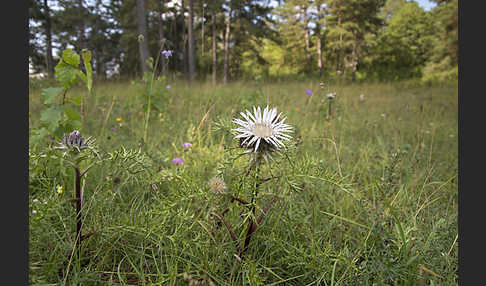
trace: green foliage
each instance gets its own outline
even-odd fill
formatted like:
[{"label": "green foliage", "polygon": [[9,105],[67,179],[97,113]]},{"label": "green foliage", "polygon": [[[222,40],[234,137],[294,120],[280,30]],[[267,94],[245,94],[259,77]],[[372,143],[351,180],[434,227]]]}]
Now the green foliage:
[{"label": "green foliage", "polygon": [[81,52],[84,66],[86,71],[86,74],[80,73],[80,76],[85,82],[89,93],[91,93],[92,85],[92,74],[91,57],[91,53],[88,49],[83,49]]},{"label": "green foliage", "polygon": [[[357,280],[366,285],[456,285],[458,264],[457,211],[457,88],[444,86],[408,86],[404,83],[388,84],[328,85],[321,93],[317,91],[320,82],[313,81],[277,83],[245,82],[219,86],[195,83],[190,88],[183,82],[175,81],[166,96],[163,122],[153,116],[149,125],[150,141],[140,144],[145,108],[139,106],[145,101],[139,92],[142,86],[108,82],[97,85],[96,96],[87,98],[87,105],[94,106],[113,103],[112,116],[105,134],[96,138],[99,157],[80,163],[83,170],[96,161],[85,177],[83,215],[83,234],[89,235],[82,243],[82,261],[72,257],[76,213],[72,208],[74,189],[73,170],[58,150],[52,150],[45,145],[29,146],[29,278],[32,284],[57,284],[74,285],[107,284],[136,285],[140,284],[185,285],[192,281],[204,281],[218,285],[280,284],[285,285],[355,285]],[[242,108],[242,98],[255,93],[258,87],[262,89],[256,104],[276,106],[289,118],[285,121],[296,128],[288,148],[272,162],[261,166],[261,177],[270,178],[258,186],[256,213],[257,217],[274,194],[277,198],[252,236],[246,257],[240,261],[235,255],[235,245],[223,223],[215,216],[229,207],[225,217],[238,239],[244,240],[250,211],[227,196],[232,193],[247,201],[251,200],[257,178],[254,173],[244,176],[249,164],[247,155],[243,155],[231,131],[233,119]],[[46,106],[41,99],[51,99],[40,91],[31,91],[32,124],[37,124]],[[86,117],[94,133],[100,130],[109,110],[90,107]],[[212,192],[208,181],[215,177],[223,178],[227,187],[224,195]],[[337,91],[331,118],[327,121],[327,92]],[[170,162],[176,156],[185,162],[179,166]],[[72,88],[72,97],[79,96],[84,90]],[[304,89],[312,89],[315,93],[310,101]],[[57,185],[65,187],[62,195],[56,192]],[[190,148],[181,146],[183,142],[193,143]],[[112,117],[123,117],[119,123]]]},{"label": "green foliage", "polygon": [[434,24],[436,31],[433,41],[433,47],[430,52],[430,56],[427,60],[424,70],[422,81],[427,83],[448,82],[457,82],[458,76],[458,0],[451,0],[449,1],[439,1],[439,5],[433,10],[431,16],[435,18]]},{"label": "green foliage", "polygon": [[369,65],[369,73],[382,80],[401,80],[413,77],[420,77],[422,74],[422,69],[430,54],[433,44],[432,39],[434,31],[434,27],[428,14],[414,2],[408,2],[403,4],[395,10],[392,16],[387,20],[387,24],[380,32],[378,41],[374,47],[374,55]]},{"label": "green foliage", "polygon": [[47,88],[42,90],[41,95],[41,97],[43,101],[43,103],[47,105],[55,103],[55,100],[58,99],[58,95],[65,89],[58,87],[50,87],[52,88]]},{"label": "green foliage", "polygon": [[47,107],[42,112],[40,118],[40,126],[32,131],[33,132],[32,143],[37,143],[43,139],[46,135],[51,135],[54,139],[58,139],[64,134],[82,128],[82,114],[73,107],[82,107],[83,101],[83,95],[74,97],[70,97],[66,94],[77,82],[79,77],[85,82],[89,93],[91,92],[92,84],[91,53],[85,49],[82,53],[83,63],[86,69],[86,74],[79,67],[81,60],[80,56],[74,51],[70,49],[65,49],[62,53],[62,56],[55,68],[58,83],[63,87],[50,87],[42,89],[41,94],[42,103]]},{"label": "green foliage", "polygon": [[[229,79],[250,79],[257,75],[281,79],[298,76],[303,78],[319,76],[329,81],[352,80],[356,81],[375,80],[389,81],[413,78],[427,82],[455,80],[458,58],[458,17],[457,0],[433,1],[438,4],[430,11],[425,11],[413,1],[397,0],[334,0],[324,1],[294,0],[278,1],[278,6],[270,5],[264,1],[218,1],[200,1],[194,5],[194,18],[203,20],[194,26],[197,77],[202,80],[210,76],[212,69],[212,18],[215,18],[216,61],[217,79],[221,79],[224,62],[223,49],[225,25],[229,3],[232,7],[229,58]],[[87,48],[91,51],[94,70],[84,64],[86,72],[104,78],[111,76],[118,78],[141,77],[136,19],[136,1],[96,1],[92,3],[60,0],[49,13],[42,1],[36,0],[29,3],[29,60],[35,72],[46,71],[47,35],[47,17],[51,19],[51,30],[53,44],[63,50],[70,44],[77,50]],[[174,56],[166,67],[159,65],[158,72],[178,78],[186,77],[188,55],[184,54],[186,37],[187,19],[183,20],[183,11],[187,11],[187,7],[180,7],[181,3],[170,4],[154,1],[147,1],[148,32],[146,41],[151,55],[157,54],[163,42],[164,48],[173,50]],[[78,81],[72,68],[77,62],[73,59],[72,64],[58,65],[56,73],[65,87]],[[322,74],[318,73],[318,39],[321,44]],[[83,74],[79,73],[79,77],[86,81]],[[92,83],[87,83],[90,93]],[[305,42],[309,34],[309,44]]]},{"label": "green foliage", "polygon": [[78,65],[80,64],[80,60],[79,56],[73,50],[67,49],[63,51],[61,59],[55,68],[56,75],[59,82],[64,88],[66,90],[70,89],[73,85],[77,83],[78,77]]}]

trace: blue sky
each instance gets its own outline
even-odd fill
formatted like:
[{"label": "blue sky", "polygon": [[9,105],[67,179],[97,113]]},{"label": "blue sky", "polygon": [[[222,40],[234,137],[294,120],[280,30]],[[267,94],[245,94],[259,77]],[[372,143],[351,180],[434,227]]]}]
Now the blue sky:
[{"label": "blue sky", "polygon": [[419,5],[420,6],[424,8],[424,10],[429,11],[436,5],[435,3],[430,1],[431,0],[415,0]]}]

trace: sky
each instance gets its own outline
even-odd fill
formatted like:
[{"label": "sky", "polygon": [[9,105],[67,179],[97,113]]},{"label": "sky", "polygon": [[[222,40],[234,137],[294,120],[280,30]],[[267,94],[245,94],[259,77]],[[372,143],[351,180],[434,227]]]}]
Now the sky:
[{"label": "sky", "polygon": [[419,6],[424,8],[424,10],[429,11],[436,5],[435,3],[428,0],[415,0],[419,5]]}]

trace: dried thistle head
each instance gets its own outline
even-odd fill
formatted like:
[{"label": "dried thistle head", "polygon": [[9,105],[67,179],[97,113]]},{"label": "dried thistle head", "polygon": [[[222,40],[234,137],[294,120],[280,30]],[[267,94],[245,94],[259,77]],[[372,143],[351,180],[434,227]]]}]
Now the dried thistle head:
[{"label": "dried thistle head", "polygon": [[222,178],[218,177],[213,177],[215,178],[210,179],[208,183],[209,186],[212,192],[221,194],[224,193],[227,187],[226,184]]}]

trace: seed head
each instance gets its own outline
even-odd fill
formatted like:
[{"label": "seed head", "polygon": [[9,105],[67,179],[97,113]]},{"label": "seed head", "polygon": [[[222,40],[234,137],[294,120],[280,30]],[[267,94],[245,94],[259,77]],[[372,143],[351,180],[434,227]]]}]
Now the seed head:
[{"label": "seed head", "polygon": [[213,177],[215,178],[210,179],[208,183],[209,186],[212,192],[217,193],[224,193],[224,192],[226,189],[226,185],[223,179],[222,179],[218,177]]}]

